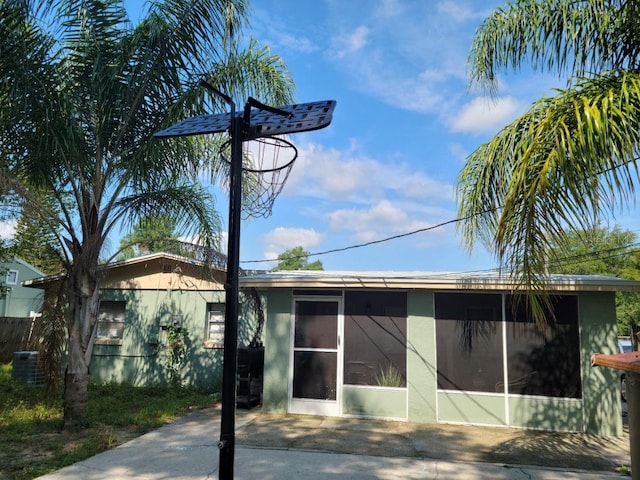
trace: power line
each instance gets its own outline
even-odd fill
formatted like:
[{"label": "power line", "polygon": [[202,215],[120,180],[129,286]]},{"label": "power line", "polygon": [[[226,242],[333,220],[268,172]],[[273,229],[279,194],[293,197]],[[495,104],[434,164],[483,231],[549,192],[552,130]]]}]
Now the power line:
[{"label": "power line", "polygon": [[[321,256],[350,250],[387,242],[397,239],[402,238],[429,231],[468,219],[474,216],[490,212],[498,208],[467,216],[450,220],[428,227],[363,243],[312,253],[304,255],[290,257],[295,259],[304,258],[308,258],[314,256]],[[640,242],[636,242],[616,247],[559,258],[551,262],[551,264],[560,265],[581,263],[594,258],[603,260],[627,254],[627,250],[634,247],[640,247]],[[243,261],[240,263],[270,263],[282,260],[276,257],[272,259],[250,260]],[[488,272],[500,270],[499,266],[494,268],[462,272],[463,273],[475,273]],[[619,253],[602,257],[599,255],[619,251]],[[502,270],[508,270],[507,267]]]},{"label": "power line", "polygon": [[[420,233],[432,230],[451,224],[466,220],[476,215],[489,212],[490,210],[480,213],[443,222],[439,224],[388,237],[359,244],[356,244],[345,247],[337,248],[295,257],[295,256],[291,258],[307,258],[313,256],[318,256],[350,250],[387,242],[393,240],[410,236]],[[243,263],[267,263],[280,261],[280,259],[276,258],[274,259],[250,260],[240,262]]]},{"label": "power line", "polygon": [[[587,252],[570,256],[559,258],[551,262],[552,265],[573,265],[583,263],[592,260],[605,260],[625,255],[629,253],[629,249],[636,247],[640,247],[640,241],[603,250]],[[613,254],[610,255],[602,256],[602,255],[611,253]],[[619,252],[617,253],[612,253],[613,252]]]},{"label": "power line", "polygon": [[[433,226],[415,230],[405,233],[387,237],[372,241],[324,251],[312,253],[301,256],[294,256],[290,258],[306,258],[314,256],[319,256],[346,251],[354,249],[387,242],[393,240],[421,233],[462,221],[487,213],[494,212],[502,207],[496,207],[483,211],[474,213],[467,216],[443,222]],[[628,162],[619,165],[615,165],[595,173],[598,175],[611,172],[627,165]],[[281,261],[276,258],[274,259],[248,260],[239,263],[269,263]],[[619,248],[624,249],[640,245],[640,243],[635,244],[630,244]],[[500,269],[497,267],[488,271]],[[486,270],[479,270],[479,272]]]}]

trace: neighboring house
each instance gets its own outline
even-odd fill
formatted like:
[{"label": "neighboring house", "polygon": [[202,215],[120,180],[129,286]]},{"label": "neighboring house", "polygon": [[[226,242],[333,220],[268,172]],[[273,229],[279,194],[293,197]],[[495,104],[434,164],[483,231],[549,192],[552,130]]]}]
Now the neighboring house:
[{"label": "neighboring house", "polygon": [[[225,271],[208,269],[199,261],[167,253],[155,253],[103,266],[99,268],[101,298],[99,322],[90,368],[90,378],[100,383],[109,382],[148,385],[166,383],[169,378],[165,364],[166,346],[166,328],[171,324],[187,329],[188,357],[182,372],[183,384],[207,388],[220,387],[222,376],[225,292],[224,285],[226,276]],[[251,339],[256,327],[252,313],[243,311],[239,324],[239,343],[245,346]],[[50,289],[61,277],[47,277],[30,282],[30,287]]]},{"label": "neighboring house", "polygon": [[27,318],[31,317],[33,312],[38,312],[42,309],[43,296],[43,292],[22,286],[22,282],[42,277],[43,273],[28,263],[18,258],[14,258],[1,265],[7,270],[4,278],[4,285],[8,286],[6,295],[0,299],[0,317]]},{"label": "neighboring house", "polygon": [[505,277],[488,275],[378,272],[278,271],[241,278],[241,286],[257,288],[267,301],[263,390],[263,410],[272,412],[394,419],[428,423],[440,422],[584,432],[601,435],[622,435],[622,416],[619,383],[613,370],[590,366],[592,354],[617,352],[615,291],[640,291],[640,282],[593,276],[552,276],[548,285],[554,309],[545,325],[536,325],[524,301],[514,305],[513,286]]},{"label": "neighboring house", "polygon": [[6,288],[6,293],[0,300],[0,362],[4,363],[12,361],[15,353],[24,351],[28,346],[35,319],[42,307],[43,299],[43,293],[23,286],[21,282],[43,276],[42,272],[26,262],[17,258],[13,258],[2,263],[3,271],[6,270],[4,277],[0,279]]}]

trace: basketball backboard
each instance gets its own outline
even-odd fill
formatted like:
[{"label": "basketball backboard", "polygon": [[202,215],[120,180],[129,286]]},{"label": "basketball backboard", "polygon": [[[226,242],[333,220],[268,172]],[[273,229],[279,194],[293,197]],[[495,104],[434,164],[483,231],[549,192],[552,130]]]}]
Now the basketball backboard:
[{"label": "basketball backboard", "polygon": [[[289,112],[289,117],[267,111],[254,109],[251,112],[248,130],[242,141],[264,137],[316,130],[328,126],[331,122],[336,103],[332,100],[321,101],[277,107],[278,110]],[[155,138],[166,138],[225,132],[230,127],[231,119],[231,113],[194,116],[154,134]],[[238,112],[237,117],[243,114]]]}]

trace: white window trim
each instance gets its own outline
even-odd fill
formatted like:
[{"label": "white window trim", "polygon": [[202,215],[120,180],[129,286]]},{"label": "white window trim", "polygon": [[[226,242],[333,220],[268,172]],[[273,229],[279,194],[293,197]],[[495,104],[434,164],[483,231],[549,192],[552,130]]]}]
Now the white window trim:
[{"label": "white window trim", "polygon": [[[224,344],[225,313],[225,303],[218,303],[212,302],[207,305],[205,340],[204,344],[205,348],[223,348]],[[214,316],[221,316],[222,320],[215,321],[215,324],[222,325],[222,332],[219,333],[219,338],[210,338],[212,321]]]},{"label": "white window trim", "polygon": [[[10,269],[7,271],[6,278],[6,284],[11,285],[18,285],[19,271],[15,269]],[[14,280],[10,281],[10,276],[14,276]]]}]

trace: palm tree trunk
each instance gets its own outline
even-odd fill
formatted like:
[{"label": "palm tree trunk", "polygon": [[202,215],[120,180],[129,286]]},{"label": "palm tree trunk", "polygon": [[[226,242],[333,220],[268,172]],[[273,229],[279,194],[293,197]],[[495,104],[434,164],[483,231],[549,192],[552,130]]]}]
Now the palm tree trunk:
[{"label": "palm tree trunk", "polygon": [[69,291],[73,293],[73,298],[69,298],[70,306],[68,356],[68,364],[65,374],[64,409],[63,429],[78,429],[85,420],[88,396],[89,367],[97,325],[99,306],[99,290],[94,269],[85,256],[79,255],[70,277]]}]

